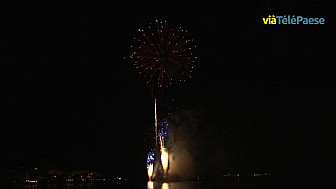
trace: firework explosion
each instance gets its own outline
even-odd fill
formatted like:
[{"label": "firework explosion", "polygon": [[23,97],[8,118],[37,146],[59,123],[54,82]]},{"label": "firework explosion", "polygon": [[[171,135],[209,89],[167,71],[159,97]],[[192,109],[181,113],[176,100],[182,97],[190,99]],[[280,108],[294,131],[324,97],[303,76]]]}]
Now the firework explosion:
[{"label": "firework explosion", "polygon": [[[194,63],[197,58],[192,52],[196,46],[192,44],[194,40],[188,37],[188,31],[179,27],[171,29],[166,21],[160,22],[156,20],[153,24],[151,22],[147,30],[138,29],[141,35],[137,38],[134,38],[134,45],[131,46],[132,53],[130,57],[139,74],[147,80],[147,84],[153,89],[156,88],[160,88],[161,99],[161,108],[162,106],[162,88],[167,87],[177,82],[185,82],[186,78],[191,78],[191,74],[195,66]],[[149,179],[158,177],[160,180],[160,172],[162,172],[163,176],[167,176],[169,161],[168,149],[164,146],[168,133],[168,125],[165,119],[161,117],[157,118],[156,102],[155,98],[155,146],[149,152],[147,156],[147,168]],[[160,140],[160,146],[158,146],[158,140]]]},{"label": "firework explosion", "polygon": [[147,81],[147,83],[153,87],[169,87],[174,81],[184,82],[186,78],[191,77],[191,73],[194,67],[194,62],[197,57],[193,55],[192,51],[197,46],[192,45],[193,39],[188,39],[187,34],[188,32],[180,27],[173,29],[169,29],[167,21],[161,22],[156,20],[153,24],[151,22],[147,32],[141,29],[138,29],[142,37],[134,38],[135,44],[131,46],[132,53],[130,58],[134,60],[134,65],[141,76],[142,75]]}]

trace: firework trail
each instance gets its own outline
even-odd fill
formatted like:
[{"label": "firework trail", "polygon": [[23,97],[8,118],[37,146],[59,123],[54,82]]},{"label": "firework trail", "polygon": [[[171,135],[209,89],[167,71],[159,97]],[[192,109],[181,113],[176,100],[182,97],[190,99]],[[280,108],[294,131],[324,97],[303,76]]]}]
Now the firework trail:
[{"label": "firework trail", "polygon": [[156,102],[156,98],[155,101],[155,146],[157,146],[157,134],[158,132],[157,127],[157,115]]}]

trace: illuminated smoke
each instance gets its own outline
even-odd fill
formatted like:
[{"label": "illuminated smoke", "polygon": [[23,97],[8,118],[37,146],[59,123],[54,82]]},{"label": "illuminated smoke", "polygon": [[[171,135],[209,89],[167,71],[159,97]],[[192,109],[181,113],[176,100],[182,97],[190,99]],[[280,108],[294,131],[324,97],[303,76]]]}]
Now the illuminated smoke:
[{"label": "illuminated smoke", "polygon": [[202,138],[203,133],[199,133],[197,128],[198,122],[197,116],[199,115],[198,112],[192,111],[181,111],[176,113],[172,113],[169,117],[169,137],[167,141],[167,146],[169,146],[169,169],[168,173],[171,179],[178,180],[186,180],[195,178],[197,165],[195,161],[198,156],[199,151],[204,151],[204,149],[198,144],[203,143]]}]

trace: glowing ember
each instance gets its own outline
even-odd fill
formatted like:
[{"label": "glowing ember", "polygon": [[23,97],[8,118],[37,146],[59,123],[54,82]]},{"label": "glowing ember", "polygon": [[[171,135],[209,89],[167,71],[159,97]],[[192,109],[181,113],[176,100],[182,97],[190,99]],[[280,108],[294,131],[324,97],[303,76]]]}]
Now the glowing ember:
[{"label": "glowing ember", "polygon": [[163,140],[161,136],[160,140],[161,146],[161,161],[164,171],[164,175],[166,175],[168,168],[168,159],[169,157],[167,149],[164,147]]},{"label": "glowing ember", "polygon": [[153,173],[153,165],[151,162],[147,170],[149,179],[150,181]]}]

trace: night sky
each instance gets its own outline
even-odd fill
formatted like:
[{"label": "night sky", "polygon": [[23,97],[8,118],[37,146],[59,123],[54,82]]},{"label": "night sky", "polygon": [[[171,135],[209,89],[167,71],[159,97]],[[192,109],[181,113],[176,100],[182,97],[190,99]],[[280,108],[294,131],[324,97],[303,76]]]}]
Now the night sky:
[{"label": "night sky", "polygon": [[[312,172],[325,173],[334,166],[335,126],[335,91],[336,82],[334,66],[335,62],[331,14],[324,4],[273,3],[268,1],[259,2],[225,1],[221,3],[149,3],[134,3],[109,1],[71,4],[61,0],[50,4],[41,1],[28,4],[3,3],[0,8],[0,45],[2,53],[0,63],[0,129],[1,165],[5,167],[25,166],[67,169],[74,168],[103,170],[123,174],[144,173],[146,156],[144,134],[154,123],[153,101],[150,88],[146,87],[145,81],[135,71],[131,63],[123,58],[130,56],[134,36],[139,35],[138,28],[145,28],[154,20],[165,20],[172,26],[180,26],[187,29],[197,45],[196,54],[199,58],[192,78],[182,85],[175,85],[165,91],[165,100],[172,112],[187,110],[202,110],[199,127],[213,133],[230,133],[230,140],[218,140],[206,135],[202,136],[211,145],[222,146],[241,155],[227,167],[238,170],[267,169],[282,172]],[[326,25],[263,25],[262,18],[270,14],[281,15],[300,15],[308,17],[325,17]]]}]

